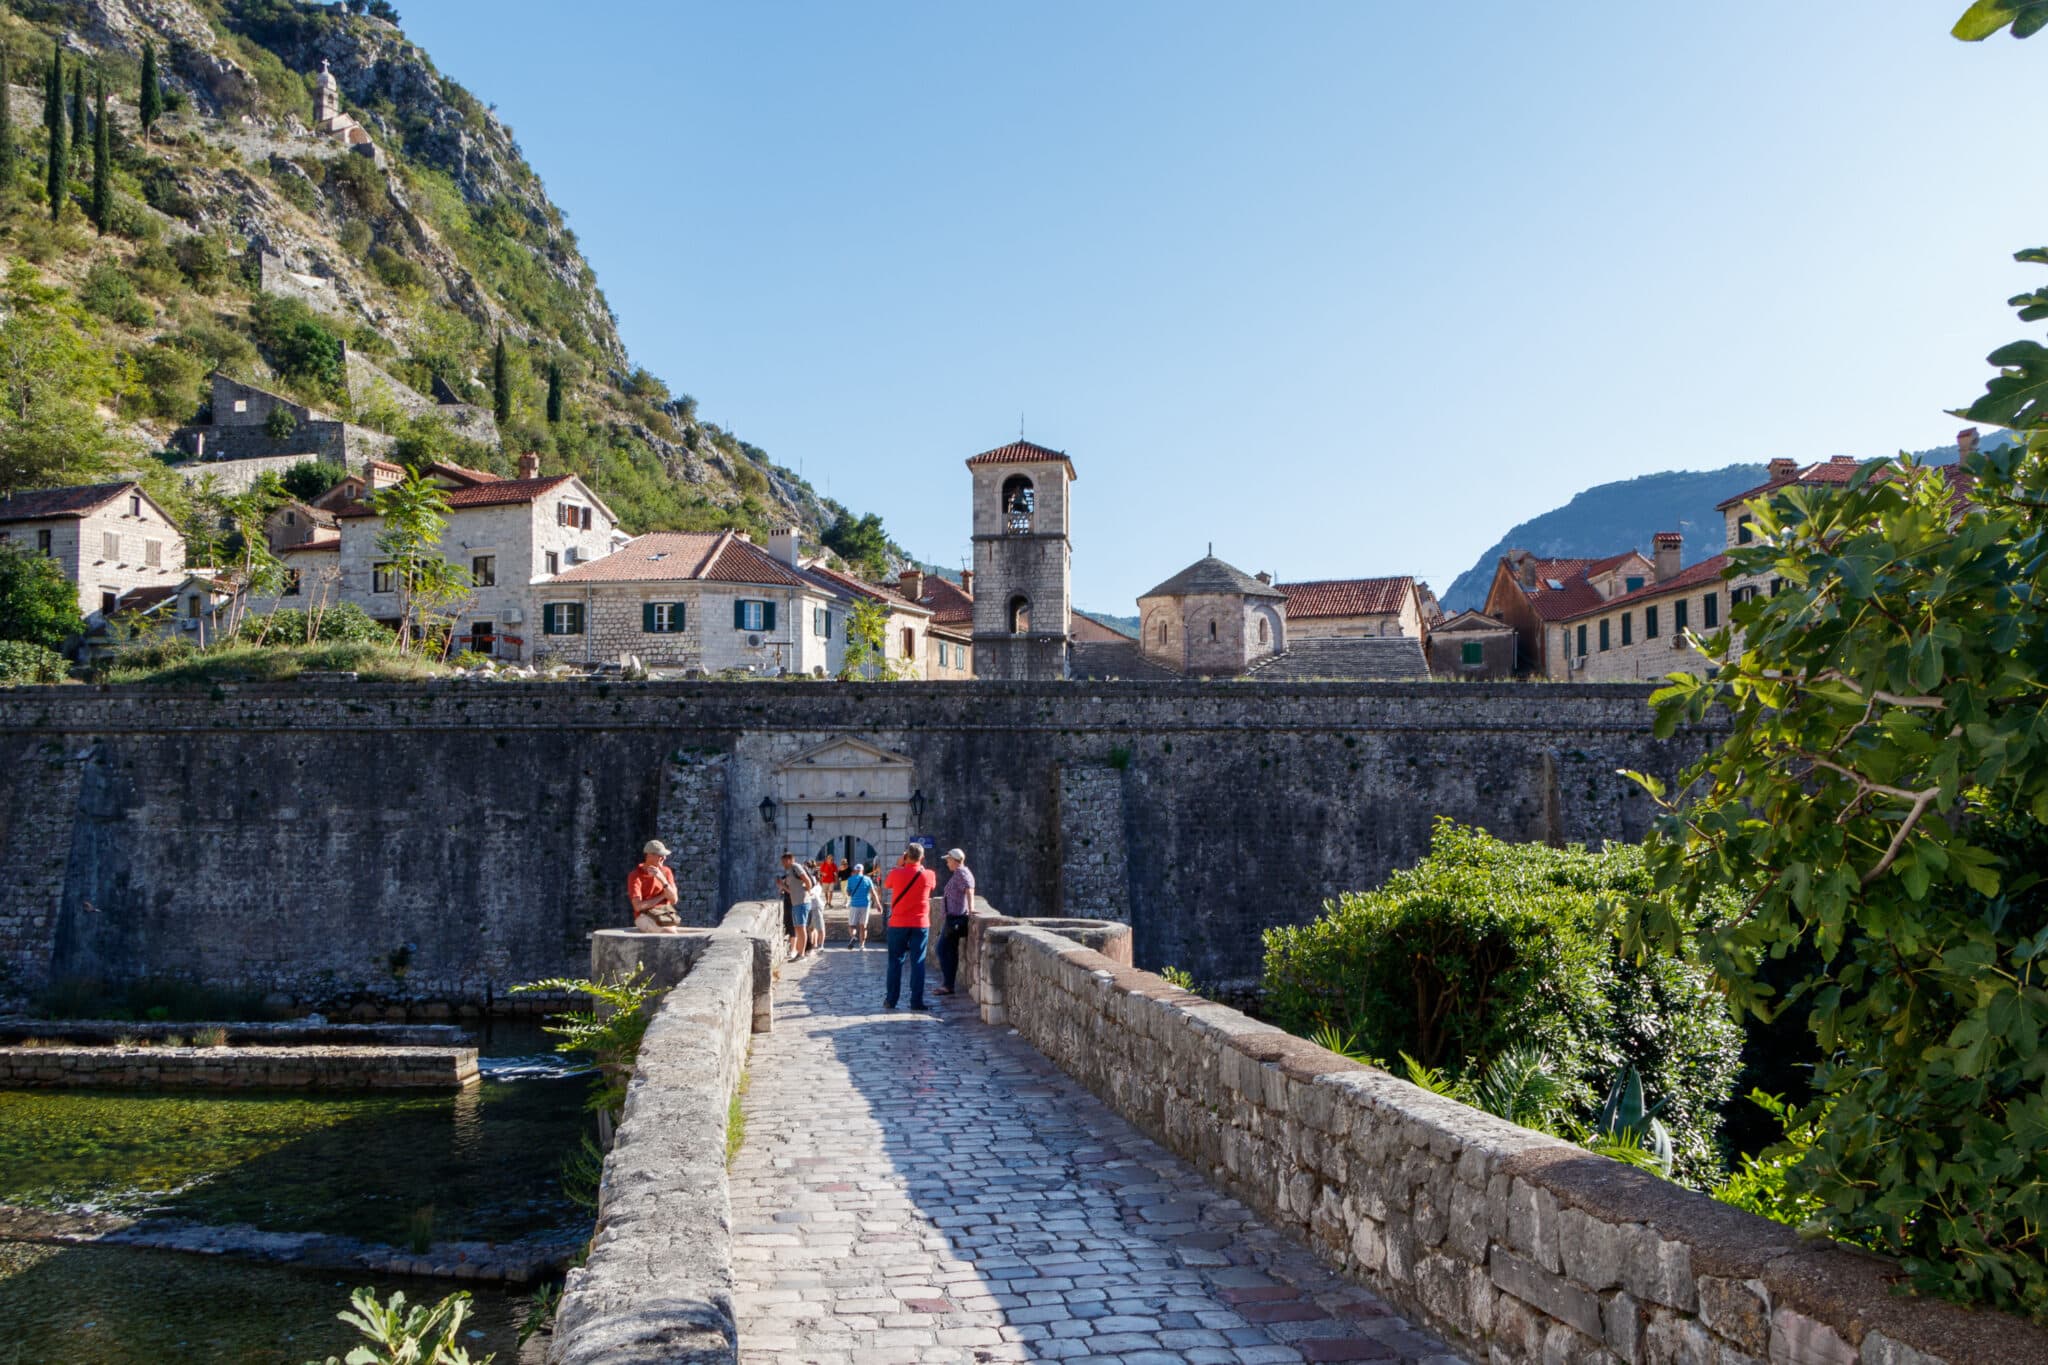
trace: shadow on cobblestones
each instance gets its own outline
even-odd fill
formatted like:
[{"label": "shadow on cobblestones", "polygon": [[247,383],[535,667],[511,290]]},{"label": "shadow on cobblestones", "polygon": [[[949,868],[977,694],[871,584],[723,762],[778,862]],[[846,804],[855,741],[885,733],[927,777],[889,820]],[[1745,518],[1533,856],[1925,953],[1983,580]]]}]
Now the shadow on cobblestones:
[{"label": "shadow on cobblestones", "polygon": [[907,1362],[1078,1361],[1091,1365],[1259,1365],[1264,1362],[1394,1360],[1455,1365],[1444,1345],[1411,1327],[1368,1290],[1342,1279],[1066,1078],[1016,1033],[982,1025],[964,999],[941,998],[934,1013],[881,1009],[883,954],[834,948],[789,970],[777,989],[776,1032],[754,1038],[745,1143],[732,1170],[738,1307],[743,1361],[835,1365],[903,1365]]}]

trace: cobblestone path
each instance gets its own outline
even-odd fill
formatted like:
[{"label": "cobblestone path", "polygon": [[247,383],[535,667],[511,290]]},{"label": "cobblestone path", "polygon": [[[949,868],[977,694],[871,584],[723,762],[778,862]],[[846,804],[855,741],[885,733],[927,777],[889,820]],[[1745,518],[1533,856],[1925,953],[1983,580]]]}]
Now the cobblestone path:
[{"label": "cobblestone path", "polygon": [[1267,1362],[1402,1361],[1462,1365],[1441,1343],[1405,1323],[1372,1293],[1340,1278],[1067,1079],[1014,1032],[982,1025],[964,997],[942,998],[936,1014],[882,1010],[883,952],[852,952],[837,941],[819,957],[787,968],[776,992],[776,1031],[753,1038],[743,1144],[731,1173],[741,1354],[747,1365],[913,1365],[918,1362],[1066,1361],[1097,1365],[1262,1365]]}]

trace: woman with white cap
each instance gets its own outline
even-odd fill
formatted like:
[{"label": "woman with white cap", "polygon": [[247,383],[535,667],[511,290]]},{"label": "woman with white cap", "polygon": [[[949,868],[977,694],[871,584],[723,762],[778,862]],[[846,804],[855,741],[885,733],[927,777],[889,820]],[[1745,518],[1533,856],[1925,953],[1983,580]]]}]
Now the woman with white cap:
[{"label": "woman with white cap", "polygon": [[938,945],[938,955],[942,978],[939,995],[955,994],[961,942],[967,933],[975,895],[975,877],[966,864],[964,850],[953,848],[944,853],[944,860],[951,874],[943,887],[944,919]]}]

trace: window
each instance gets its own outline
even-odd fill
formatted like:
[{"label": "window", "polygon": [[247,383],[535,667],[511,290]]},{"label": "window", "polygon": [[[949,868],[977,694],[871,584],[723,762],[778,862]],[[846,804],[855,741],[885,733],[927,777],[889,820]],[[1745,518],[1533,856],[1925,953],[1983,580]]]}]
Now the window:
[{"label": "window", "polygon": [[1657,606],[1646,606],[1644,614],[1645,626],[1645,639],[1651,639],[1657,638],[1659,634],[1659,611]]},{"label": "window", "polygon": [[642,633],[676,633],[684,629],[685,611],[683,603],[652,602],[643,604],[642,619]]},{"label": "window", "polygon": [[118,603],[118,596],[115,592],[102,591],[100,610],[102,614],[109,615],[115,611]]},{"label": "window", "polygon": [[495,555],[480,555],[473,557],[471,573],[473,585],[479,587],[496,586],[495,563]]},{"label": "window", "polygon": [[1473,641],[1461,642],[1461,663],[1466,666],[1484,666],[1484,647],[1483,642]]},{"label": "window", "polygon": [[187,603],[189,617],[196,619],[200,617],[203,611],[202,598],[200,594],[195,593],[188,596]]},{"label": "window", "polygon": [[287,596],[294,597],[300,595],[300,573],[296,570],[286,570],[283,586],[280,591],[280,596]]},{"label": "window", "polygon": [[248,411],[248,400],[238,399],[233,402],[233,411],[237,413],[244,413]]},{"label": "window", "polygon": [[1258,620],[1257,635],[1258,642],[1262,645],[1268,643],[1269,635],[1269,630],[1267,621],[1263,617]]},{"label": "window", "polygon": [[130,496],[130,515],[137,518],[143,517],[143,499],[138,493]]},{"label": "window", "polygon": [[1703,624],[1709,628],[1716,627],[1718,620],[1718,594],[1710,592],[1703,596]]},{"label": "window", "polygon": [[1577,655],[1584,656],[1588,651],[1588,629],[1585,624],[1581,624],[1577,628],[1576,637]]},{"label": "window", "polygon": [[830,639],[830,613],[828,608],[819,607],[813,609],[812,618],[813,634],[820,638]]},{"label": "window", "polygon": [[1157,632],[1157,642],[1164,647],[1168,642],[1168,627],[1166,621],[1162,620],[1158,623]]},{"label": "window", "polygon": [[1640,576],[1628,576],[1624,579],[1626,592],[1634,592],[1640,590],[1644,585],[1644,579]]},{"label": "window", "polygon": [[1687,599],[1680,598],[1674,602],[1674,631],[1679,632],[1685,631],[1689,625],[1689,603]]},{"label": "window", "polygon": [[1737,539],[1739,544],[1749,544],[1755,539],[1751,517],[1745,516],[1739,519],[1737,527]]},{"label": "window", "polygon": [[580,528],[584,530],[592,530],[593,522],[592,509],[588,506],[580,507]]},{"label": "window", "polygon": [[1030,629],[1031,611],[1029,599],[1019,594],[1011,599],[1008,611],[1010,634],[1027,634]]},{"label": "window", "polygon": [[549,575],[554,575],[560,573],[560,561],[559,554],[554,551],[547,551],[544,556],[545,572]]},{"label": "window", "polygon": [[47,529],[37,530],[37,545],[38,553],[44,556],[49,556],[52,552],[52,532]]},{"label": "window", "polygon": [[1598,648],[1602,653],[1610,649],[1609,621],[1603,618],[1598,624]]},{"label": "window", "polygon": [[766,632],[775,630],[776,616],[776,604],[772,602],[752,600],[737,600],[734,604],[734,629],[752,632]]},{"label": "window", "polygon": [[1217,622],[1213,619],[1208,622],[1208,629],[1209,637],[1212,642],[1216,641],[1218,637],[1218,631]]},{"label": "window", "polygon": [[287,509],[284,513],[283,520],[283,524],[288,527],[296,526],[296,515],[295,511]]},{"label": "window", "polygon": [[906,659],[914,659],[916,655],[916,637],[913,629],[907,627],[902,630],[903,654]]},{"label": "window", "polygon": [[1623,612],[1620,619],[1621,629],[1621,644],[1625,646],[1632,644],[1632,613]]},{"label": "window", "polygon": [[395,590],[395,576],[392,564],[388,562],[374,564],[372,574],[372,592],[378,594],[389,594]]},{"label": "window", "polygon": [[1020,474],[1007,479],[1001,490],[1001,508],[1006,531],[1011,534],[1029,534],[1033,528],[1035,513],[1035,489],[1030,479]]},{"label": "window", "polygon": [[103,558],[110,562],[119,562],[121,553],[121,538],[117,532],[105,532],[103,536]]},{"label": "window", "polygon": [[572,602],[556,602],[543,605],[543,629],[545,635],[579,635],[584,633],[584,607],[582,603]]},{"label": "window", "polygon": [[1784,585],[1784,579],[1775,576],[1771,581],[1770,586],[1770,595],[1774,597],[1780,594]]},{"label": "window", "polygon": [[161,567],[162,561],[162,541],[152,539],[145,541],[145,564],[149,567]]}]

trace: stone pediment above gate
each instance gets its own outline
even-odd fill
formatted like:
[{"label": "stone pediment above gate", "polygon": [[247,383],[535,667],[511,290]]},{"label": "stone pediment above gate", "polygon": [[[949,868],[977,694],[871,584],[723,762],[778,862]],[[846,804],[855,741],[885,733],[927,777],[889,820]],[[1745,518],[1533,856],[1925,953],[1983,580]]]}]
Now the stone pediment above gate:
[{"label": "stone pediment above gate", "polygon": [[908,758],[854,738],[839,738],[803,751],[779,766],[787,799],[806,802],[901,800],[909,795],[913,766]]}]

